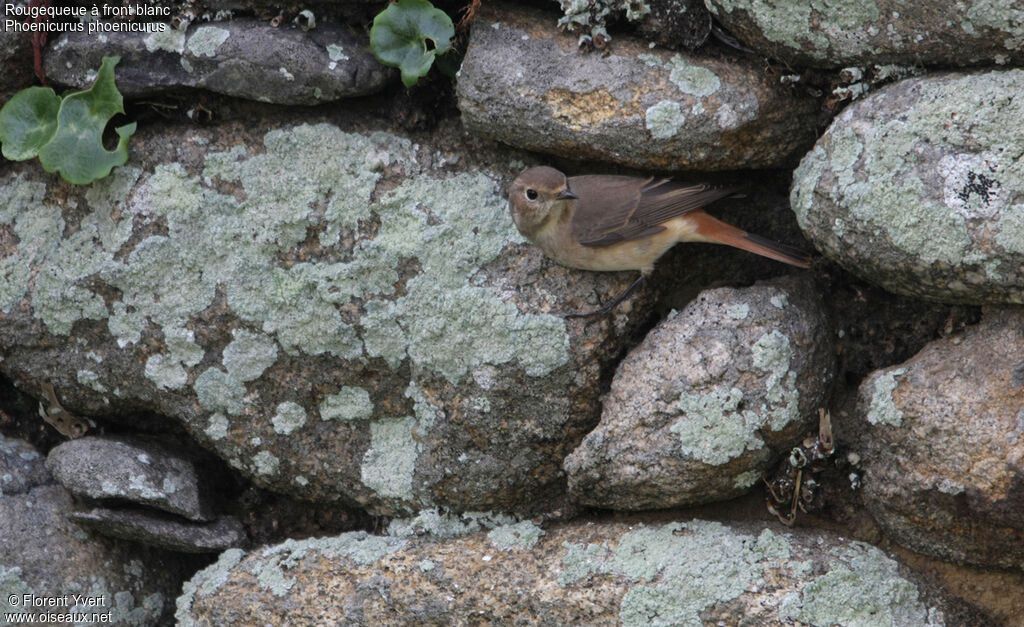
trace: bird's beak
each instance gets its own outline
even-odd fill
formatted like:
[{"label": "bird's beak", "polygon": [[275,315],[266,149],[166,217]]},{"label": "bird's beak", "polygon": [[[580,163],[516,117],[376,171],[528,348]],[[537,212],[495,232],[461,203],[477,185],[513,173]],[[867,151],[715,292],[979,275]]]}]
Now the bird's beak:
[{"label": "bird's beak", "polygon": [[565,188],[556,195],[556,199],[578,199],[578,196],[572,192],[567,188]]}]

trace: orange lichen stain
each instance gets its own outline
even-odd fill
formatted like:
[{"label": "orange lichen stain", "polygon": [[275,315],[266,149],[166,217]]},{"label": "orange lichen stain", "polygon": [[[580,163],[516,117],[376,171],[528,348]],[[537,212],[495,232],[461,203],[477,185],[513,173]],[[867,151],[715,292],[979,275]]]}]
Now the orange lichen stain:
[{"label": "orange lichen stain", "polygon": [[546,92],[543,97],[544,102],[551,108],[553,117],[563,123],[572,130],[581,130],[605,122],[623,118],[639,113],[630,106],[622,103],[605,89],[599,89],[585,93],[574,92],[563,89],[553,89]]}]

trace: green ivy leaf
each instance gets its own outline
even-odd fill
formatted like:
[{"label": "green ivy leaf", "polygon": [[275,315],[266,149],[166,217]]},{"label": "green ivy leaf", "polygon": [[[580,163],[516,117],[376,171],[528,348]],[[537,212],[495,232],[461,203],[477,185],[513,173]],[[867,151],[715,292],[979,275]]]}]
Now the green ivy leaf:
[{"label": "green ivy leaf", "polygon": [[445,54],[451,47],[451,41],[454,36],[454,27],[450,18],[442,11],[435,8],[428,0],[401,0],[390,5],[375,18],[370,34],[371,47],[377,59],[383,64],[400,68],[402,81],[408,87],[415,85],[429,70],[436,56]]},{"label": "green ivy leaf", "polygon": [[40,149],[52,138],[57,128],[57,116],[61,101],[52,88],[32,87],[18,92],[0,109],[0,142],[3,156],[8,159],[18,161],[29,159],[37,156]]},{"label": "green ivy leaf", "polygon": [[120,139],[114,151],[107,151],[102,144],[103,131],[110,119],[117,113],[124,113],[123,99],[115,84],[113,67],[119,62],[120,57],[104,57],[95,81],[90,89],[65,95],[61,103],[57,118],[57,129],[52,139],[39,150],[40,161],[47,172],[59,172],[64,179],[74,184],[86,184],[108,175],[113,167],[123,165],[128,159],[127,142],[136,129],[136,124],[132,123],[114,129]]}]

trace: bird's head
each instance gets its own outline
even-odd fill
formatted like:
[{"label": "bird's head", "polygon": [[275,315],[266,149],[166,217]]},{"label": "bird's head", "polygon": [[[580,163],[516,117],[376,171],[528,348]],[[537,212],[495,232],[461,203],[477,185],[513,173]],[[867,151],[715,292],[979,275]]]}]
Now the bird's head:
[{"label": "bird's head", "polygon": [[544,165],[526,170],[515,179],[509,189],[509,200],[511,213],[516,226],[523,235],[530,237],[543,227],[551,218],[560,216],[568,205],[578,197],[569,188],[566,176],[558,170]]}]

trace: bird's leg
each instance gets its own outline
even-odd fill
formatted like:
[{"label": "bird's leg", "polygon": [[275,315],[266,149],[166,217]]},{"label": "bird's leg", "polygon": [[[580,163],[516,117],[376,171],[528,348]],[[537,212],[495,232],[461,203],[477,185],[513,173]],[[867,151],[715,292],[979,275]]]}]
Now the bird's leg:
[{"label": "bird's leg", "polygon": [[613,300],[594,311],[586,313],[580,313],[566,314],[565,318],[569,319],[578,318],[589,318],[604,315],[610,312],[619,304],[636,288],[643,282],[648,273],[641,272],[640,276],[618,296]]}]

